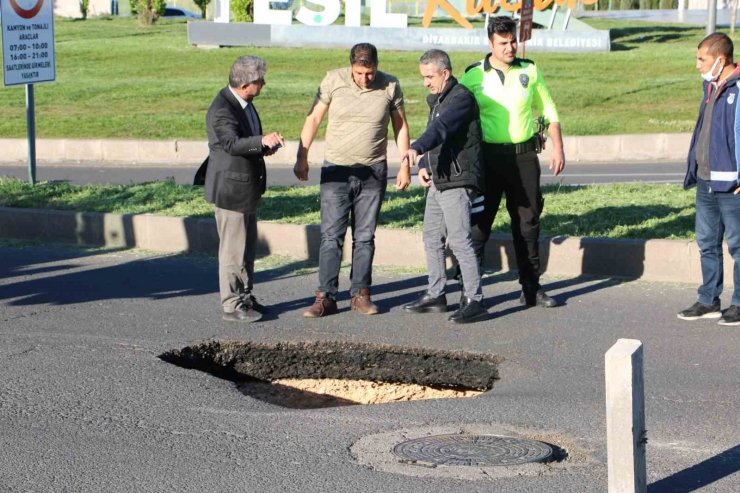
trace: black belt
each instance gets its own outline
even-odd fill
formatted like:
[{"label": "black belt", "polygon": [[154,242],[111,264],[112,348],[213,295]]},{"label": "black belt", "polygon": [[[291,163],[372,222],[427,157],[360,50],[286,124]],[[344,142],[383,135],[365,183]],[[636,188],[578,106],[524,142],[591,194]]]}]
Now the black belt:
[{"label": "black belt", "polygon": [[515,155],[524,154],[530,152],[534,152],[537,150],[535,140],[536,136],[524,142],[516,144],[504,144],[484,143],[485,147],[494,153],[499,154],[506,154]]}]

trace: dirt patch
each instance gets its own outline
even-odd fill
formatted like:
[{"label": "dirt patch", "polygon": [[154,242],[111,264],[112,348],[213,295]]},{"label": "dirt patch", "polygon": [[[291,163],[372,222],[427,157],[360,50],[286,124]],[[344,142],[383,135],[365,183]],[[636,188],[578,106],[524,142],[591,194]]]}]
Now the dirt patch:
[{"label": "dirt patch", "polygon": [[[428,399],[475,397],[483,392],[474,390],[463,390],[436,388],[414,384],[400,384],[362,380],[316,379],[280,379],[273,382],[270,386],[261,385],[261,391],[266,392],[274,399],[281,399],[285,401],[290,401],[291,407],[302,403],[304,408],[309,407],[311,401],[321,400],[318,396],[325,396],[327,404],[334,401],[334,406],[360,404],[365,405]],[[245,383],[238,386],[242,392],[250,391],[251,396],[255,396],[255,383]],[[295,392],[285,392],[285,388],[294,389],[304,393],[312,394],[297,400]]]},{"label": "dirt patch", "polygon": [[275,383],[296,388],[318,394],[327,394],[361,404],[373,404],[428,399],[474,397],[484,392],[474,390],[462,390],[435,388],[413,384],[399,384],[361,380],[356,381],[332,379],[315,380],[311,379],[287,379],[275,381]]}]

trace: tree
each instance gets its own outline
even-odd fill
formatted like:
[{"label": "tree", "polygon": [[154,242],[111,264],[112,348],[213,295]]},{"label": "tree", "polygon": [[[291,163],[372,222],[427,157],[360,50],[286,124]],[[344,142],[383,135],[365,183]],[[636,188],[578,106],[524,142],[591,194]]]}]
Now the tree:
[{"label": "tree", "polygon": [[640,4],[639,0],[620,0],[618,6],[619,4],[619,10],[638,10],[640,6]]},{"label": "tree", "polygon": [[200,9],[202,14],[202,18],[205,19],[206,17],[207,11],[207,7],[210,2],[210,0],[193,0],[196,5]]}]

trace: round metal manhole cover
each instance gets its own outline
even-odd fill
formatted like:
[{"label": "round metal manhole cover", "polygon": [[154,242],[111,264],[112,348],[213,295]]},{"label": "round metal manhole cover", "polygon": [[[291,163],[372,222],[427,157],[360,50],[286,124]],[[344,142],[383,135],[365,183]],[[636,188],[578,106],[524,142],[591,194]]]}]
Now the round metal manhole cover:
[{"label": "round metal manhole cover", "polygon": [[437,435],[410,440],[399,444],[393,448],[393,452],[403,462],[431,467],[442,466],[475,466],[479,467],[502,466],[516,466],[528,463],[545,461],[553,455],[553,449],[547,443],[513,437],[489,435]]}]

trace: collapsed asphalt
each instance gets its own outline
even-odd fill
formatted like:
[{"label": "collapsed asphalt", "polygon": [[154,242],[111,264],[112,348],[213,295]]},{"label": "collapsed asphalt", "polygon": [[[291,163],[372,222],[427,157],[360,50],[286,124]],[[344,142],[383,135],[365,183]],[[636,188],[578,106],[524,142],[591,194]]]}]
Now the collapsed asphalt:
[{"label": "collapsed asphalt", "polygon": [[[375,272],[373,294],[383,313],[369,318],[350,312],[346,291],[340,299],[339,315],[308,321],[300,313],[312,302],[317,274],[292,273],[290,265],[258,272],[256,296],[276,313],[270,320],[252,325],[231,325],[220,322],[215,259],[202,257],[158,256],[136,251],[105,252],[53,247],[0,247],[0,484],[4,491],[146,492],[150,491],[351,492],[505,491],[510,492],[598,492],[606,490],[604,390],[604,353],[620,337],[637,338],[645,343],[649,493],[702,491],[733,492],[740,490],[740,422],[735,411],[740,402],[739,330],[707,321],[688,323],[674,316],[696,299],[695,286],[545,277],[545,289],[565,306],[553,310],[519,307],[518,286],[509,274],[486,277],[484,292],[491,306],[492,320],[462,328],[450,325],[442,315],[406,315],[400,308],[425,288],[425,275]],[[157,357],[166,351],[210,340],[252,341],[259,343],[318,341],[386,344],[438,350],[481,352],[504,357],[494,389],[480,397],[306,410],[286,409],[243,395],[231,381],[168,364]],[[351,450],[365,438],[403,430],[446,429],[509,429],[556,444],[568,444],[584,454],[583,465],[531,476],[467,479],[422,477],[378,470],[358,460]]]}]

